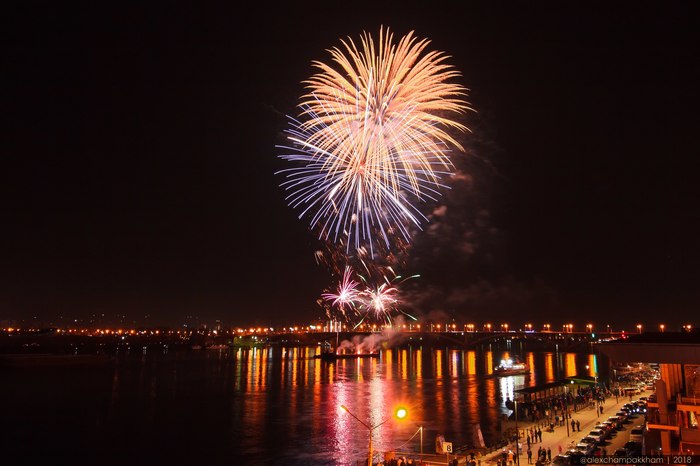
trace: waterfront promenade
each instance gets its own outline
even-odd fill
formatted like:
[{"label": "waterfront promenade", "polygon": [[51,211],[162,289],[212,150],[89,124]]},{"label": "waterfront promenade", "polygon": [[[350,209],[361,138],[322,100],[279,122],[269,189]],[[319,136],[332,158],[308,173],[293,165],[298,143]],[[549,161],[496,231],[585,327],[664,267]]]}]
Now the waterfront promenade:
[{"label": "waterfront promenade", "polygon": [[[580,423],[580,431],[573,432],[569,423],[568,434],[566,425],[556,426],[551,433],[546,426],[546,422],[542,420],[534,423],[527,420],[518,419],[517,427],[521,435],[520,465],[527,465],[527,444],[524,432],[539,427],[542,433],[542,442],[531,442],[532,458],[532,465],[536,462],[537,452],[540,447],[545,450],[550,448],[552,460],[559,454],[559,446],[564,453],[572,445],[576,444],[592,430],[595,425],[606,420],[620,410],[624,404],[630,402],[630,397],[618,397],[612,396],[605,399],[602,413],[597,413],[596,408],[586,407],[571,413],[570,423],[572,419]],[[426,454],[422,456],[422,464],[416,454],[406,454],[405,456],[415,458],[415,464],[432,465],[452,465],[454,460],[461,465],[466,465],[470,461],[471,455],[467,452],[459,452],[455,455],[444,455]],[[475,460],[478,466],[488,466],[495,465],[505,452],[511,451],[515,453],[515,444],[512,442],[487,454],[475,453]],[[608,455],[612,454],[616,448],[621,447],[628,440],[629,432],[633,425],[643,421],[643,416],[619,432],[614,440],[610,440],[605,447]],[[504,421],[503,432],[515,431],[515,420]],[[632,400],[639,399],[639,395],[635,395]],[[513,465],[518,465],[514,457]]]},{"label": "waterfront promenade", "polygon": [[[624,404],[630,402],[630,397],[620,397],[616,400],[614,395],[605,399],[602,413],[598,414],[595,408],[585,407],[577,412],[571,412],[571,419],[580,422],[580,431],[573,432],[569,423],[568,434],[566,425],[555,427],[552,433],[545,428],[540,427],[542,434],[542,442],[531,443],[532,457],[532,465],[536,462],[538,448],[550,449],[552,460],[558,455],[561,446],[562,453],[566,451],[572,443],[576,444],[592,430],[595,425],[606,420],[620,410]],[[534,423],[527,421],[518,420],[518,429],[521,433],[521,439],[520,464],[528,464],[526,451],[527,447],[526,439],[522,437],[524,431],[537,427],[539,423]],[[504,448],[506,452],[510,450],[515,451],[515,444],[511,443],[503,448],[482,456],[480,459],[482,464],[496,464]],[[618,434],[621,439],[614,443],[623,443],[627,440],[629,428],[626,428]],[[512,419],[506,422],[508,428],[515,428],[515,423]],[[606,446],[607,454],[612,454],[614,450],[611,446]],[[631,399],[634,400],[639,399],[639,394]]]}]

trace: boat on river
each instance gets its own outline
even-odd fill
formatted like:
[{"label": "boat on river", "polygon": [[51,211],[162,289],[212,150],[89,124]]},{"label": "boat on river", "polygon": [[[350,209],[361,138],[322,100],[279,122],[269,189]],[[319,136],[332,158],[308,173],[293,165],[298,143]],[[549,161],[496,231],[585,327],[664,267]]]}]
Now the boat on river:
[{"label": "boat on river", "polygon": [[530,367],[525,363],[517,361],[514,362],[511,358],[506,360],[501,360],[499,366],[495,367],[493,372],[490,376],[497,377],[506,376],[521,375],[525,375],[530,373]]}]

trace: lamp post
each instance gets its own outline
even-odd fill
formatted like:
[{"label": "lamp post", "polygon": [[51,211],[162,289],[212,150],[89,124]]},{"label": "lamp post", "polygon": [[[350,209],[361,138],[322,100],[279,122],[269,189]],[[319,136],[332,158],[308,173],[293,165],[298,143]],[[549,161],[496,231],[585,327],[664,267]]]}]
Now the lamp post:
[{"label": "lamp post", "polygon": [[[597,390],[598,389],[597,382],[598,376],[597,371],[598,370],[594,369],[594,392],[596,397],[596,401],[595,406],[597,418],[600,418],[599,402]],[[590,365],[585,365],[586,369],[589,370]]]},{"label": "lamp post", "polygon": [[423,453],[423,427],[421,424],[420,429],[420,451],[421,459],[422,461]]},{"label": "lamp post", "polygon": [[[565,384],[564,388],[565,390],[565,409],[564,418],[566,426],[567,432],[567,437],[571,436],[570,435],[569,430],[569,425],[568,404],[568,388]],[[573,380],[570,382],[573,383]]]},{"label": "lamp post", "polygon": [[[346,406],[340,405],[341,409],[346,412],[366,428],[368,429],[369,436],[368,457],[368,466],[372,466],[372,458],[373,454],[372,445],[372,435],[373,431],[393,418],[389,417],[383,421],[378,424],[371,426],[367,424],[361,420],[351,412],[350,412]],[[394,416],[398,419],[404,419],[408,414],[406,409],[402,407],[395,410]],[[421,450],[422,448],[422,426],[421,428]]]},{"label": "lamp post", "polygon": [[514,396],[514,410],[515,420],[516,436],[516,440],[515,444],[516,448],[516,458],[517,466],[520,466],[519,459],[520,454],[519,451],[519,440],[518,419],[518,407],[517,409],[518,403]]}]

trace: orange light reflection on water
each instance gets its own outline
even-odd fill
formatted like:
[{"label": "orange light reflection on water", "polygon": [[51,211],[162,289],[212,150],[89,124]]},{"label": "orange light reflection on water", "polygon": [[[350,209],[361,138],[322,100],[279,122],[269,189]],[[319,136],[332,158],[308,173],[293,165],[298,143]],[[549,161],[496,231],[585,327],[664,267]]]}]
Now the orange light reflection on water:
[{"label": "orange light reflection on water", "polygon": [[528,382],[528,386],[532,387],[536,386],[537,382],[535,372],[535,360],[533,352],[528,352],[526,357],[527,363],[531,372],[531,376],[527,378]]},{"label": "orange light reflection on water", "polygon": [[391,380],[393,377],[393,373],[392,369],[393,365],[392,363],[393,357],[393,351],[390,349],[386,349],[383,353],[384,362],[387,368],[385,372],[385,376],[387,380]]},{"label": "orange light reflection on water", "polygon": [[596,355],[594,354],[589,354],[588,357],[588,375],[591,377],[596,377],[597,375],[597,364]]},{"label": "orange light reflection on water", "polygon": [[400,365],[400,377],[403,381],[408,379],[408,350],[404,349],[399,353]]},{"label": "orange light reflection on water", "polygon": [[421,380],[423,371],[422,368],[422,349],[418,348],[415,352],[416,369],[415,370],[416,378]]},{"label": "orange light reflection on water", "polygon": [[545,382],[549,383],[555,381],[554,368],[553,357],[553,353],[545,353]]},{"label": "orange light reflection on water", "polygon": [[576,362],[577,354],[575,353],[566,353],[565,364],[564,363],[566,377],[575,377],[577,374]]},{"label": "orange light reflection on water", "polygon": [[474,351],[468,351],[467,356],[467,374],[470,375],[476,375],[476,352]]},{"label": "orange light reflection on water", "polygon": [[[419,347],[382,350],[380,358],[342,359],[330,364],[311,357],[318,352],[316,347],[294,348],[265,348],[235,349],[229,356],[234,366],[223,376],[235,391],[255,395],[241,398],[241,428],[260,429],[256,423],[265,418],[265,403],[260,402],[260,393],[269,391],[271,383],[277,384],[284,394],[285,419],[307,418],[306,427],[327,438],[338,457],[362,459],[367,443],[367,430],[346,413],[309,416],[308,406],[322,407],[326,410],[344,404],[359,418],[373,424],[381,423],[391,415],[398,402],[408,401],[410,422],[404,424],[391,420],[376,430],[372,440],[377,451],[391,450],[414,433],[416,426],[437,419],[442,419],[440,428],[469,436],[460,413],[474,423],[484,422],[488,426],[492,416],[498,417],[505,398],[514,399],[516,389],[552,381],[562,374],[571,377],[576,375],[577,353],[560,353],[556,359],[554,353],[528,352],[522,355],[532,371],[532,375],[482,379],[474,376],[484,374],[476,365],[483,364],[487,374],[493,374],[494,359],[500,362],[500,353],[459,350],[429,349],[427,354]],[[592,354],[581,354],[589,366],[588,375],[596,376],[597,358]],[[290,435],[300,435],[303,430],[298,426],[290,426]],[[503,351],[502,359],[507,359],[516,353]],[[424,448],[429,448],[428,438],[424,438]],[[536,380],[537,372],[545,379]]]},{"label": "orange light reflection on water", "polygon": [[454,378],[459,377],[460,373],[459,368],[459,354],[460,352],[456,350],[452,350],[450,356],[450,372],[449,376]]}]

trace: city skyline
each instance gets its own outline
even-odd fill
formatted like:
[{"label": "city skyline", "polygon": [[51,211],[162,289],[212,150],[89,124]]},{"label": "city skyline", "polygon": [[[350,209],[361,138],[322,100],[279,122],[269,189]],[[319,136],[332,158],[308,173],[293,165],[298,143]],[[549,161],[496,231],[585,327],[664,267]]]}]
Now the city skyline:
[{"label": "city skyline", "polygon": [[175,325],[185,316],[275,324],[314,321],[325,314],[315,301],[336,279],[314,259],[320,243],[286,203],[277,172],[285,166],[278,156],[287,114],[294,116],[314,59],[323,61],[342,38],[377,32],[381,26],[431,40],[431,48],[445,52],[461,75],[455,82],[470,89],[468,101],[476,109],[462,120],[473,132],[459,137],[467,153],[455,160],[459,179],[437,202],[420,207],[431,221],[414,232],[402,275],[421,274],[403,290],[404,307],[422,320],[451,318],[463,322],[605,322],[617,327],[626,322],[663,322],[675,328],[690,322],[700,306],[698,183],[694,182],[694,126],[700,71],[694,46],[699,32],[684,5],[606,9],[605,13],[564,5],[552,7],[486,6],[473,3],[444,11],[381,6],[342,13],[290,7],[241,16],[234,5],[219,9],[137,6],[112,11],[103,6],[33,8],[16,6],[8,35],[10,85],[4,91],[10,109],[3,183],[2,275],[0,279],[0,320],[104,315],[149,315],[158,323]]}]

